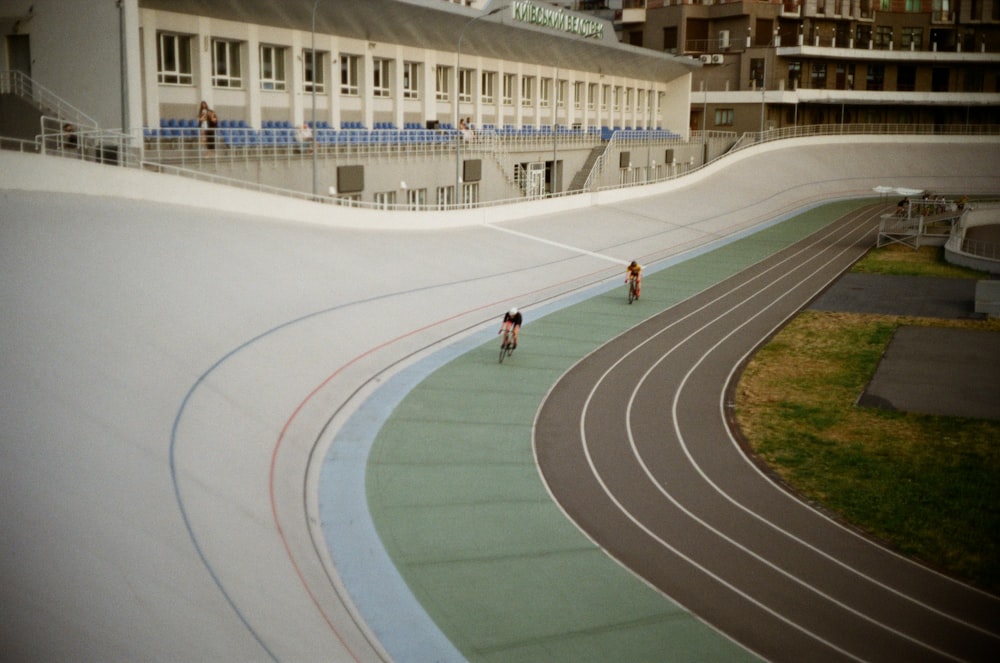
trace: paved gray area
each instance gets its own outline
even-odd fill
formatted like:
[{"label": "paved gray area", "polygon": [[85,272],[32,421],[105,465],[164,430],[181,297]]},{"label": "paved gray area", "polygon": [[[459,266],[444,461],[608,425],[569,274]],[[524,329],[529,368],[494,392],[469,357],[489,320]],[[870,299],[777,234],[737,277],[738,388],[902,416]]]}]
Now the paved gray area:
[{"label": "paved gray area", "polygon": [[879,364],[876,373],[858,402],[861,406],[928,414],[1000,420],[1000,332],[975,330],[905,326],[897,329]]},{"label": "paved gray area", "polygon": [[839,279],[810,305],[811,309],[822,311],[837,311],[869,314],[892,315],[939,318],[971,318],[982,317],[974,313],[975,280],[967,279],[847,273]]},{"label": "paved gray area", "polygon": [[[929,414],[996,419],[1000,418],[1000,332],[944,328],[905,327],[897,330],[871,381],[858,401],[858,405]],[[847,273],[839,279],[809,306],[814,310],[944,319],[981,319],[983,315],[973,312],[976,280],[970,279]]]}]

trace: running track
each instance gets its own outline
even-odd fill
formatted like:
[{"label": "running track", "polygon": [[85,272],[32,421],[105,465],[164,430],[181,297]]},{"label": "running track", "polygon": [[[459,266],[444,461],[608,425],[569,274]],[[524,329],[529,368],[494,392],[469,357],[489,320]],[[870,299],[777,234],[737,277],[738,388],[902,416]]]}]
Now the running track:
[{"label": "running track", "polygon": [[740,364],[765,340],[873,245],[877,223],[873,208],[856,211],[802,241],[636,327],[583,360],[555,386],[537,416],[535,447],[545,481],[570,518],[608,553],[675,600],[759,655],[774,661],[994,661],[1000,659],[1000,601],[891,553],[797,500],[763,474],[745,454],[730,431],[732,392]]}]

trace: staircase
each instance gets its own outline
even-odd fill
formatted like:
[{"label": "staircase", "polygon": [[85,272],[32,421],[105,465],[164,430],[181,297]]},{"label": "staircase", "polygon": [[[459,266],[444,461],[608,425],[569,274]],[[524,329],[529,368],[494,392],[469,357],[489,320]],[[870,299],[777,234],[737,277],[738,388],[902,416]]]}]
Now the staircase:
[{"label": "staircase", "polygon": [[569,191],[579,191],[584,189],[588,178],[595,164],[606,149],[606,145],[602,144],[592,148],[592,149],[581,169],[576,173],[568,188]]}]

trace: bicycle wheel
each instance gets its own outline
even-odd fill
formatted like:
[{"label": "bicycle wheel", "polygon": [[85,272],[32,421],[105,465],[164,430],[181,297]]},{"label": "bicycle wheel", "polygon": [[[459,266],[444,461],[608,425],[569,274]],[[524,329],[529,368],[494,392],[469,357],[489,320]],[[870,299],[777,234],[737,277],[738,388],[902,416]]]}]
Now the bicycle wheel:
[{"label": "bicycle wheel", "polygon": [[501,344],[499,356],[499,363],[503,363],[505,356],[509,353],[508,348],[509,346],[506,338],[504,338]]},{"label": "bicycle wheel", "polygon": [[636,298],[636,291],[634,282],[630,282],[628,290],[628,303],[631,305]]}]

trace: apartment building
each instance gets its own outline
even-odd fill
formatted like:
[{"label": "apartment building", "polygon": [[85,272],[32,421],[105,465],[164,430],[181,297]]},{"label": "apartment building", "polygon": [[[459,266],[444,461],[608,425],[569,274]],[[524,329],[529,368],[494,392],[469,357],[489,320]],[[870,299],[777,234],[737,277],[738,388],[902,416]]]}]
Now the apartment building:
[{"label": "apartment building", "polygon": [[614,18],[623,43],[700,60],[704,66],[693,75],[690,128],[744,132],[804,125],[844,124],[965,125],[1000,123],[1000,0],[760,0],[729,2],[722,0],[622,0]]}]

